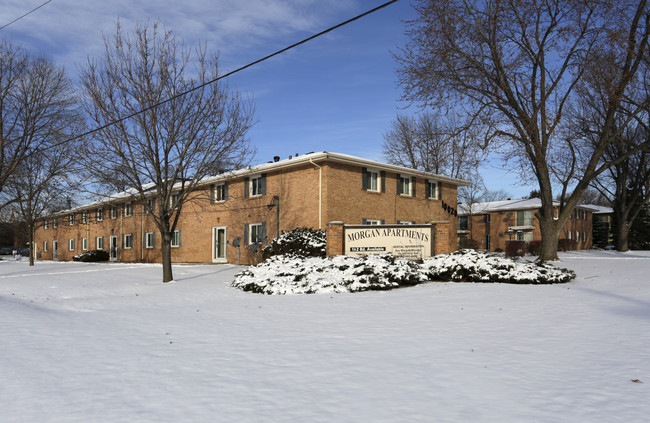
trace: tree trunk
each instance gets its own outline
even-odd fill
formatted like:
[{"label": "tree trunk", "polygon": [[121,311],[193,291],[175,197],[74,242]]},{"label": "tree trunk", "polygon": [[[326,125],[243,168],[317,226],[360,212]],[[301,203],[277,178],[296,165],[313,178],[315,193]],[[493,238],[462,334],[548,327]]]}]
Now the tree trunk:
[{"label": "tree trunk", "polygon": [[171,237],[169,231],[165,231],[161,233],[161,248],[162,256],[163,278],[163,283],[173,281],[172,265],[171,254]]},{"label": "tree trunk", "polygon": [[630,224],[623,219],[619,219],[617,223],[616,232],[617,230],[616,247],[617,251],[624,252],[629,251],[629,240]]},{"label": "tree trunk", "polygon": [[552,213],[548,216],[538,216],[540,224],[541,236],[541,241],[540,254],[537,261],[555,261],[560,260],[557,253],[558,247],[559,233],[557,221],[553,217]]}]

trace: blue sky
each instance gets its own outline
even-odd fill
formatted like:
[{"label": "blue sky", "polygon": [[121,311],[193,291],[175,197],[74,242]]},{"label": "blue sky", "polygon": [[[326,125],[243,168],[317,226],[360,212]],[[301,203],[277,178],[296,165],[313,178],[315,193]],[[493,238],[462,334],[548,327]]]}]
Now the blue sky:
[{"label": "blue sky", "polygon": [[[416,112],[416,107],[400,101],[401,89],[397,86],[396,63],[392,55],[406,41],[404,21],[416,17],[409,0],[400,1],[324,36],[230,77],[229,85],[254,101],[258,122],[248,135],[257,149],[256,162],[265,162],[277,155],[283,157],[315,151],[332,151],[383,161],[380,144],[396,113]],[[103,47],[102,34],[112,35],[118,17],[125,30],[130,31],[137,22],[160,21],[188,45],[205,42],[210,50],[219,52],[222,69],[226,72],[248,63],[381,4],[383,0],[199,0],[140,2],[129,0],[104,0],[100,2],[82,2],[70,0],[53,0],[39,10],[0,31],[0,36],[21,45],[34,54],[44,53],[65,66],[73,77],[88,58],[101,54]],[[503,189],[516,198],[527,194],[533,188],[517,185],[517,177],[490,166],[481,171],[489,190]],[[0,27],[45,1],[46,0],[4,0],[0,12]]]}]

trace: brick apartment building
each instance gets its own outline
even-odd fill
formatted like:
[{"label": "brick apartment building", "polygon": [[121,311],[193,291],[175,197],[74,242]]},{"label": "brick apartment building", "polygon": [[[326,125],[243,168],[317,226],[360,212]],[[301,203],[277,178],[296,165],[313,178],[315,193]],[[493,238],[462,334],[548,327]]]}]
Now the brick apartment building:
[{"label": "brick apartment building", "polygon": [[[225,262],[247,264],[257,262],[261,257],[258,247],[265,244],[283,231],[299,227],[326,228],[328,222],[339,221],[349,224],[402,224],[444,222],[450,227],[448,245],[436,253],[455,251],[457,247],[456,228],[457,186],[469,184],[461,180],[337,153],[317,152],[271,162],[207,178],[200,185],[189,202],[185,203],[172,242],[172,261],[177,262]],[[111,260],[126,262],[161,262],[160,235],[137,198],[125,191],[107,199],[62,212],[44,219],[35,234],[36,250],[42,260],[71,260],[73,256],[88,250],[100,249],[110,252]]]},{"label": "brick apartment building", "polygon": [[[464,239],[473,239],[477,244],[478,249],[490,251],[505,251],[506,241],[510,239],[529,242],[534,241],[541,241],[541,234],[539,221],[534,215],[541,207],[541,199],[533,198],[534,199],[511,200],[477,203],[471,204],[471,214],[469,205],[459,205],[457,234],[460,242]],[[592,224],[594,208],[579,205],[574,210],[570,218],[566,223],[560,235],[560,239],[567,239],[571,241],[567,243],[568,248],[578,250],[592,248],[593,244]],[[557,202],[555,211],[557,216],[559,204]]]}]

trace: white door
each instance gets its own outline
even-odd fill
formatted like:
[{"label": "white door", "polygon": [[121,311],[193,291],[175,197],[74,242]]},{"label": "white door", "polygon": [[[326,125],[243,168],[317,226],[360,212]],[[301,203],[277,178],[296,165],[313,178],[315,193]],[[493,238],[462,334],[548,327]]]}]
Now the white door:
[{"label": "white door", "polygon": [[113,262],[117,260],[117,236],[110,236],[109,247],[110,261],[114,261]]},{"label": "white door", "polygon": [[53,240],[52,249],[53,247],[53,259],[54,261],[58,260],[58,242],[57,240]]},{"label": "white door", "polygon": [[223,263],[227,262],[227,239],[226,226],[220,227],[212,227],[212,261],[218,263]]}]

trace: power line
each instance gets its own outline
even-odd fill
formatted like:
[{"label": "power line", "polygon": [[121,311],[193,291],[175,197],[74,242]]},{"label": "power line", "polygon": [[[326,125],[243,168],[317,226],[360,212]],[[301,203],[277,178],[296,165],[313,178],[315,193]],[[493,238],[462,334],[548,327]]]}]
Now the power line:
[{"label": "power line", "polygon": [[238,68],[225,74],[175,95],[150,106],[99,127],[43,148],[44,149],[54,148],[68,142],[74,141],[78,139],[102,130],[160,106],[218,81],[253,66],[308,42],[330,32],[362,18],[400,0],[391,0],[356,16],[331,27],[268,55]]},{"label": "power line", "polygon": [[39,9],[52,1],[53,0],[47,0],[47,1],[33,9],[19,17],[1,27],[0,26],[0,30],[1,30],[12,24],[25,17]]}]

